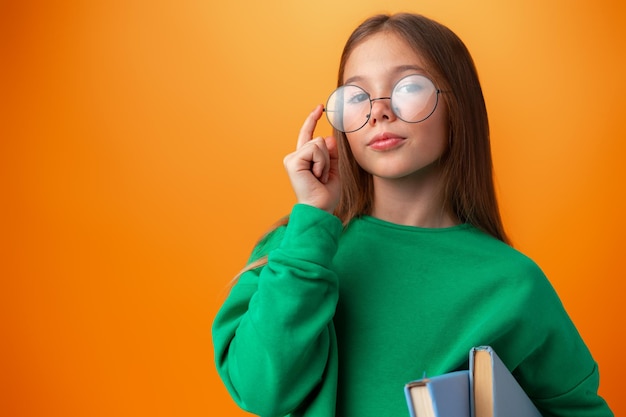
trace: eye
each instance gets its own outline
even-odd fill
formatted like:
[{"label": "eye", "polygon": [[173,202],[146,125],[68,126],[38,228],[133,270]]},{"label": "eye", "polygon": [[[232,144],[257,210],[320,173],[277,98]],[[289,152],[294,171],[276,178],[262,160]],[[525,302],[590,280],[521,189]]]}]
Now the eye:
[{"label": "eye", "polygon": [[359,91],[361,92],[356,92],[347,98],[346,101],[347,104],[359,104],[365,101],[369,101],[369,95],[363,91]]},{"label": "eye", "polygon": [[400,79],[394,87],[393,94],[408,97],[415,97],[429,94],[436,89],[431,80],[424,76],[416,74],[413,74]]},{"label": "eye", "polygon": [[425,86],[423,84],[414,82],[408,82],[397,86],[395,90],[399,93],[404,94],[415,94],[419,93],[424,90]]}]

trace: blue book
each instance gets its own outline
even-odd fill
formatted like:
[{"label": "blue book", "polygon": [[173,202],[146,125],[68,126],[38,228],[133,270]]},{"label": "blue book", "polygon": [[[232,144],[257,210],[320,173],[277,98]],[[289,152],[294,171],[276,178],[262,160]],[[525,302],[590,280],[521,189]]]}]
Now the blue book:
[{"label": "blue book", "polygon": [[469,371],[463,370],[448,373],[430,378],[424,378],[407,383],[404,389],[409,411],[411,417],[470,417],[470,396]]},{"label": "blue book", "polygon": [[541,417],[540,413],[514,377],[492,348],[488,346],[473,347],[470,352],[469,364],[470,368],[471,405],[472,417]]},{"label": "blue book", "polygon": [[410,382],[405,385],[405,394],[409,410],[410,417],[541,417],[541,414],[514,377],[492,348],[488,346],[481,346],[471,348],[469,358],[469,370],[457,371],[448,373],[430,378],[424,378]]}]

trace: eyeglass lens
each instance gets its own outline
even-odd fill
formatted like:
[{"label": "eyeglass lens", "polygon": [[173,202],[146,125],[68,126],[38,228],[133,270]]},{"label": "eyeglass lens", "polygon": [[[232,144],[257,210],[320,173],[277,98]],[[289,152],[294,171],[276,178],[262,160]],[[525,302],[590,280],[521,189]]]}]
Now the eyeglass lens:
[{"label": "eyeglass lens", "polygon": [[[414,74],[402,78],[395,84],[390,97],[392,110],[397,117],[406,122],[415,123],[425,120],[433,113],[437,105],[439,92],[430,79],[421,75]],[[372,99],[366,91],[355,85],[345,85],[336,89],[329,97],[325,109],[330,124],[338,130],[349,133],[358,130],[364,126],[370,118],[372,107],[372,102],[379,99]]]}]

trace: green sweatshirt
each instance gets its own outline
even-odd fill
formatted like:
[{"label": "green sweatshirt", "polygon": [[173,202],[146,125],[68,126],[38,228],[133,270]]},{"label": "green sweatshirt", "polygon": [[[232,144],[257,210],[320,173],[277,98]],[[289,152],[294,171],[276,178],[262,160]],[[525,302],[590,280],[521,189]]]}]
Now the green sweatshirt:
[{"label": "green sweatshirt", "polygon": [[467,224],[437,230],[397,225],[367,216],[355,219],[344,230],[338,218],[311,206],[295,205],[288,224],[272,232],[257,245],[249,261],[268,255],[268,264],[243,274],[228,296],[213,322],[213,341],[218,372],[235,401],[244,409],[259,416],[356,417],[408,417],[403,387],[407,381],[467,368],[469,351],[474,346],[491,345],[545,416],[600,417],[613,415],[603,399],[597,395],[599,376],[597,366],[546,277],[533,261],[507,245]]}]

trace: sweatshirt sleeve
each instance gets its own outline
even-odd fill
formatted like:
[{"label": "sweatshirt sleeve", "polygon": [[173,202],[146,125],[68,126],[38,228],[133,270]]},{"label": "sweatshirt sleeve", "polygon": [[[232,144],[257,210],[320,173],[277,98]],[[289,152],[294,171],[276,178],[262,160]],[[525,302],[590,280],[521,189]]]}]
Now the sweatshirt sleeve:
[{"label": "sweatshirt sleeve", "polygon": [[327,371],[334,341],[332,322],[338,298],[337,277],[330,265],[336,252],[342,225],[338,218],[311,206],[295,205],[292,211],[288,225],[269,235],[257,248],[253,257],[268,255],[268,261],[265,266],[244,273],[232,289],[213,322],[212,335],[218,372],[235,401],[244,409],[262,416],[282,416],[298,408],[318,390]]},{"label": "sweatshirt sleeve", "polygon": [[525,358],[518,369],[519,376],[527,381],[532,381],[534,388],[533,397],[545,417],[559,416],[576,417],[610,417],[614,415],[604,399],[598,394],[599,384],[599,372],[597,364],[578,331],[566,312],[556,294],[550,286],[544,299],[538,296],[538,301],[551,308],[538,309],[544,314],[537,313],[535,320],[545,326],[545,330],[536,334],[544,334]]},{"label": "sweatshirt sleeve", "polygon": [[[517,282],[515,293],[518,303],[519,309],[513,310],[516,320],[510,330],[515,336],[507,342],[508,346],[500,348],[506,355],[511,354],[513,371],[516,377],[545,417],[612,417],[613,413],[603,398],[598,395],[599,381],[598,367],[580,334],[570,318],[556,292],[541,270],[530,259],[525,266],[520,268],[521,276],[525,276],[524,283]],[[518,343],[510,343],[515,339]]]}]

